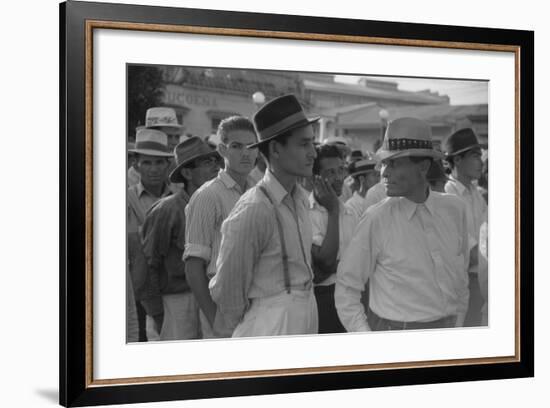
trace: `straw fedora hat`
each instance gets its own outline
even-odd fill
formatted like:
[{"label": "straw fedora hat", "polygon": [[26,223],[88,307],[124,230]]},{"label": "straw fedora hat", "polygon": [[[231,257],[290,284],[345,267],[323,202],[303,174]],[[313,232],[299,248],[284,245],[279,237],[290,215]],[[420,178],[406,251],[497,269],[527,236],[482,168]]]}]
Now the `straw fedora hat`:
[{"label": "straw fedora hat", "polygon": [[165,128],[172,128],[176,130],[180,130],[185,126],[178,124],[176,113],[174,109],[169,107],[151,107],[146,112],[145,127],[150,129]]},{"label": "straw fedora hat", "polygon": [[136,138],[135,147],[131,149],[128,149],[128,152],[136,153],[137,154],[169,158],[174,156],[169,151],[167,139],[167,135],[165,133],[158,130],[150,129],[141,129],[137,131]]},{"label": "straw fedora hat", "polygon": [[431,127],[427,122],[414,118],[400,118],[389,122],[382,146],[377,152],[377,156],[382,160],[393,159],[401,157],[431,157],[435,159],[439,159],[443,158],[443,154],[433,148]]}]

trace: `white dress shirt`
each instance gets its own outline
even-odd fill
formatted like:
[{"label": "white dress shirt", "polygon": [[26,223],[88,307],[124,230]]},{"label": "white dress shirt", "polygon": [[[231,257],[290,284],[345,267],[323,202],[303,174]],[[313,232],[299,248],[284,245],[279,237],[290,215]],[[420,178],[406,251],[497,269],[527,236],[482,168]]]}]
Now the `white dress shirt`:
[{"label": "white dress shirt", "polygon": [[423,204],[417,204],[403,197],[390,197],[372,207],[364,214],[338,267],[335,295],[335,301],[340,319],[348,331],[365,331],[369,329],[364,308],[361,302],[361,292],[370,278],[370,308],[381,317],[392,320],[406,322],[428,322],[452,315],[457,315],[457,326],[462,325],[467,309],[469,296],[467,268],[469,257],[466,210],[463,202],[451,195],[430,191],[428,198]]}]

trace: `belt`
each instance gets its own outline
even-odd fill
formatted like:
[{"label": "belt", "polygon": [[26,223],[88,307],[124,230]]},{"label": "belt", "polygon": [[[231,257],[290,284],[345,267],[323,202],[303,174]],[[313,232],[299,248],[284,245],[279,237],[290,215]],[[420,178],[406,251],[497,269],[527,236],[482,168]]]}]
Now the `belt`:
[{"label": "belt", "polygon": [[444,328],[454,327],[456,322],[456,316],[454,315],[447,316],[433,321],[425,322],[415,322],[417,321],[409,322],[397,321],[384,318],[379,316],[369,308],[368,312],[370,325],[373,330],[410,330],[421,329]]}]

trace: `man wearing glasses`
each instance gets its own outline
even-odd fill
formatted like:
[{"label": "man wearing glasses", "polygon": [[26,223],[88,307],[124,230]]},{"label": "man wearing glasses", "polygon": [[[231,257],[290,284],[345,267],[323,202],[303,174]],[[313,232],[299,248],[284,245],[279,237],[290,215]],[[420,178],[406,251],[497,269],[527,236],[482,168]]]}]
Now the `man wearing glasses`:
[{"label": "man wearing glasses", "polygon": [[248,177],[255,164],[257,155],[257,149],[247,149],[246,146],[256,141],[256,136],[253,124],[249,119],[239,116],[232,116],[221,121],[217,131],[218,137],[221,142],[217,147],[219,153],[223,158],[226,167],[219,172],[216,178],[206,183],[196,191],[185,210],[187,224],[184,255],[186,278],[197,300],[201,310],[200,317],[203,338],[219,337],[225,334],[220,332],[216,333],[212,330],[216,309],[216,305],[211,298],[208,286],[209,280],[216,274],[216,260],[218,256],[221,240],[221,225],[243,193],[252,185]]},{"label": "man wearing glasses", "polygon": [[220,158],[219,154],[198,137],[192,137],[181,143],[175,149],[176,165],[169,178],[172,183],[184,183],[185,187],[177,193],[155,203],[148,212],[141,231],[142,248],[148,263],[147,295],[143,302],[147,304],[147,309],[154,321],[161,340],[172,340],[195,339],[200,337],[199,307],[185,276],[185,265],[181,258],[185,247],[185,228],[186,220],[184,210],[194,192],[204,183],[216,177],[219,167]]}]

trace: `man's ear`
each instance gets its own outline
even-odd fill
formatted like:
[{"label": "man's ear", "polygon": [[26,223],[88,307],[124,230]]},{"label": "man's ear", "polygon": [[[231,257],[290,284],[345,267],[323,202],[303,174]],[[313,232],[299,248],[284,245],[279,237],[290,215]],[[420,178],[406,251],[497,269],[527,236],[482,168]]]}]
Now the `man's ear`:
[{"label": "man's ear", "polygon": [[220,142],[217,146],[217,150],[220,155],[224,158],[226,158],[227,154],[227,147],[225,144],[221,143]]},{"label": "man's ear", "polygon": [[276,158],[277,160],[280,156],[280,152],[279,149],[280,147],[277,141],[273,140],[268,142],[269,153],[270,157]]}]

